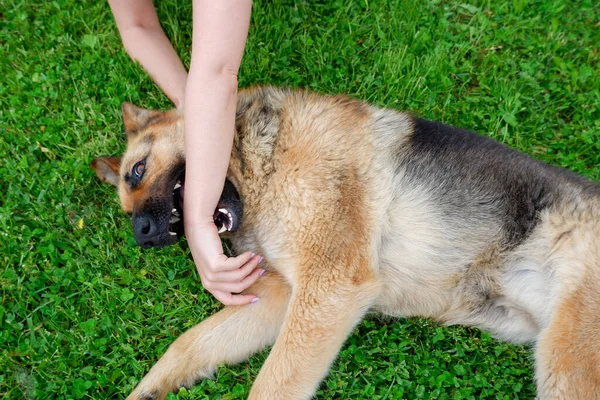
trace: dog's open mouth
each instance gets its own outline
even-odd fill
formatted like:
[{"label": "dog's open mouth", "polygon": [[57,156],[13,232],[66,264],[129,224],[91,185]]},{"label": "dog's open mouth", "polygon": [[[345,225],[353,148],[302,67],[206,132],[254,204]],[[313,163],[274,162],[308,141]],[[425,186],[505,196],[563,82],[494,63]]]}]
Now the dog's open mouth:
[{"label": "dog's open mouth", "polygon": [[173,190],[173,206],[170,217],[169,222],[168,231],[169,235],[174,236],[182,236],[184,232],[183,225],[183,212],[184,178],[184,174],[182,173],[175,183]]},{"label": "dog's open mouth", "polygon": [[[219,234],[234,231],[239,227],[241,221],[242,211],[241,200],[237,191],[231,182],[227,180],[225,183],[223,192],[213,216],[214,223],[217,227]],[[185,172],[182,172],[177,179],[173,189],[173,206],[168,226],[169,235],[174,236],[180,236],[184,234],[183,219],[183,206],[185,191]]]},{"label": "dog's open mouth", "polygon": [[218,230],[218,234],[228,231],[232,231],[233,227],[233,221],[234,217],[232,213],[228,209],[224,208],[218,208],[213,215],[213,219]]}]

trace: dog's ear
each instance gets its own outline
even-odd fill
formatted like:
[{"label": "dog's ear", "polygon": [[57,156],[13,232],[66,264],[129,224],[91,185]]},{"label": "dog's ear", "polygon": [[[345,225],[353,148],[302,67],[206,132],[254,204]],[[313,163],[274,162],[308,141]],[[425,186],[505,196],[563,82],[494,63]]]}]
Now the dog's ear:
[{"label": "dog's ear", "polygon": [[121,157],[99,157],[92,160],[91,167],[95,172],[99,179],[112,185],[117,186],[119,181],[119,169]]},{"label": "dog's ear", "polygon": [[144,127],[152,120],[161,115],[162,113],[158,111],[145,109],[138,107],[130,103],[124,102],[122,105],[122,110],[123,120],[125,128],[125,132],[127,135],[134,134],[139,130]]}]

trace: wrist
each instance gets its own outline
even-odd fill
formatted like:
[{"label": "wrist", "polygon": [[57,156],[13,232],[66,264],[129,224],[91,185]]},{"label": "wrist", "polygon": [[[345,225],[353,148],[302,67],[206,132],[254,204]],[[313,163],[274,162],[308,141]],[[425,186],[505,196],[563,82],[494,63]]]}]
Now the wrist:
[{"label": "wrist", "polygon": [[184,222],[186,231],[192,229],[196,231],[205,230],[211,230],[216,228],[214,221],[213,214],[209,215],[199,215],[189,216],[186,214],[184,214]]}]

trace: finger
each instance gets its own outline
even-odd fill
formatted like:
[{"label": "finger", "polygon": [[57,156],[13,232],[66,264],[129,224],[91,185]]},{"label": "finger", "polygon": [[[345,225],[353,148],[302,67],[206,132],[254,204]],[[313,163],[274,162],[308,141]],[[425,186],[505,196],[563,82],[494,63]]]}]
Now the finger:
[{"label": "finger", "polygon": [[258,280],[263,270],[260,269],[255,269],[254,271],[243,279],[239,281],[235,282],[207,282],[207,285],[204,287],[208,286],[209,290],[212,290],[230,293],[239,293],[247,289]]},{"label": "finger", "polygon": [[236,270],[230,271],[225,271],[214,274],[210,277],[213,282],[237,282],[242,280],[252,273],[258,266],[258,265],[262,260],[262,256],[253,256],[248,262],[241,267]]},{"label": "finger", "polygon": [[235,294],[217,291],[211,293],[215,298],[225,305],[231,306],[240,305],[256,302],[259,298],[252,294]]},{"label": "finger", "polygon": [[235,257],[231,257],[227,258],[227,257],[223,255],[224,259],[219,261],[217,266],[213,270],[214,273],[220,272],[236,270],[238,269],[248,262],[255,254],[249,251]]},{"label": "finger", "polygon": [[253,270],[262,259],[260,256],[255,256],[249,251],[248,254],[244,253],[244,256],[249,255],[249,259],[245,257],[237,259],[242,261],[247,260],[244,264],[240,264],[236,269],[229,269],[229,266],[225,264],[228,262],[226,256],[212,264],[206,264],[203,266],[197,262],[196,266],[197,270],[202,278],[212,282],[233,282],[241,280]]}]

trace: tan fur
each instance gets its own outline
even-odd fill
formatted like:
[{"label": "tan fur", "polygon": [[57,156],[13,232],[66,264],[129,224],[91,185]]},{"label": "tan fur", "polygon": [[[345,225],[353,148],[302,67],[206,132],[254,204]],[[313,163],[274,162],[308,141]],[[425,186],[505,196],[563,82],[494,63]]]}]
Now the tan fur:
[{"label": "tan fur", "polygon": [[547,230],[555,238],[551,256],[558,267],[554,271],[562,283],[548,328],[542,334],[536,348],[537,375],[539,398],[574,399],[600,399],[600,324],[597,319],[600,308],[600,266],[598,262],[600,258],[600,228],[597,223],[600,216],[598,205],[572,204],[551,217],[551,228]]},{"label": "tan fur", "polygon": [[[249,291],[261,297],[258,303],[240,307],[226,307],[180,337],[135,389],[128,399],[164,398],[166,393],[211,375],[219,363],[238,363],[267,346],[275,344],[252,388],[250,399],[304,399],[312,397],[350,331],[370,309],[394,316],[427,316],[447,324],[468,324],[490,330],[493,334],[515,342],[536,342],[536,374],[541,399],[597,399],[600,389],[600,298],[599,199],[575,184],[565,183],[555,204],[541,212],[536,226],[523,241],[512,245],[495,220],[460,220],[443,213],[434,193],[440,182],[424,175],[416,179],[399,159],[412,157],[410,139],[415,121],[407,114],[378,109],[343,96],[325,97],[307,92],[293,92],[271,88],[255,88],[240,92],[235,135],[228,175],[244,201],[244,222],[231,239],[236,252],[251,250],[264,255],[267,272]],[[183,154],[183,124],[177,112],[159,113],[123,106],[129,147],[120,164],[119,193],[124,210],[133,213],[152,195],[153,185]],[[144,157],[148,161],[145,179],[133,189],[121,177]],[[94,168],[101,179],[114,180],[115,163],[98,159]],[[482,203],[482,210],[495,216],[495,205]]]}]

